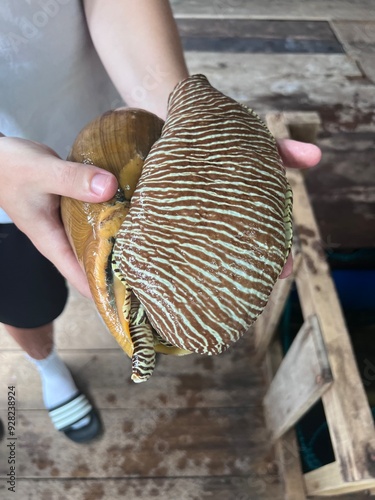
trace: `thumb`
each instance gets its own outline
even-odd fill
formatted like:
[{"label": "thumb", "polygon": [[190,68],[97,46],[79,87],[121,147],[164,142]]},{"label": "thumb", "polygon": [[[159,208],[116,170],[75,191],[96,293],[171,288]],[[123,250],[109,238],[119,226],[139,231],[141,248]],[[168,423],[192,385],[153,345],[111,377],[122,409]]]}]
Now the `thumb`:
[{"label": "thumb", "polygon": [[82,201],[95,203],[105,201],[109,199],[115,195],[118,185],[116,178],[113,174],[96,166],[61,160],[60,158],[50,158],[50,168],[44,173],[46,174],[43,179],[42,188],[45,192],[70,197]]},{"label": "thumb", "polygon": [[284,162],[287,167],[296,168],[308,168],[316,165],[321,159],[321,151],[315,144],[305,143],[289,139],[283,139],[277,141],[278,148]]}]

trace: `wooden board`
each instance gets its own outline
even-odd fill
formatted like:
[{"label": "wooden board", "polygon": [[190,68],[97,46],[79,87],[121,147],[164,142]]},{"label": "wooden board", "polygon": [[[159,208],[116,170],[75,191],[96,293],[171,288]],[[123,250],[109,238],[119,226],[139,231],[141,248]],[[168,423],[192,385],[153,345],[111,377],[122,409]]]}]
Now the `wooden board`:
[{"label": "wooden board", "polygon": [[354,56],[360,56],[363,54],[375,54],[375,21],[371,20],[357,21],[359,20],[335,20],[331,22],[332,28],[340,41],[343,45],[346,52]]},{"label": "wooden board", "polygon": [[[93,396],[96,405],[103,409],[155,408],[216,407],[258,407],[262,405],[263,389],[263,381],[261,373],[255,363],[250,363],[252,351],[252,340],[251,334],[241,340],[231,349],[219,356],[205,357],[197,355],[180,358],[160,355],[153,375],[147,383],[135,384],[130,380],[131,370],[130,360],[118,349],[60,351],[61,356],[70,368],[79,387]],[[17,401],[19,409],[43,409],[43,405],[39,375],[36,369],[27,361],[22,352],[8,352],[0,353],[0,378],[5,384],[12,379],[17,388]],[[0,392],[0,409],[6,409],[5,390]]]},{"label": "wooden board", "polygon": [[317,312],[335,383],[322,397],[335,453],[340,463],[342,474],[346,481],[356,481],[371,477],[375,470],[368,456],[375,447],[374,424],[358,370],[356,365],[353,351],[335,288],[324,256],[317,226],[311,210],[301,176],[293,175],[291,182],[295,200],[299,207],[295,214],[294,221],[300,234],[301,250],[303,257],[301,271],[297,277],[298,294],[304,299],[301,305],[305,318]]},{"label": "wooden board", "polygon": [[[254,478],[270,474],[270,461],[266,458],[269,454],[270,447],[263,421],[263,409],[259,408],[214,408],[101,410],[100,414],[106,431],[102,438],[85,445],[71,442],[53,428],[46,411],[37,410],[19,411],[16,429],[17,440],[17,478],[84,478],[165,477],[250,476]],[[5,462],[1,460],[0,471],[3,478],[6,470]],[[4,420],[5,412],[1,410],[0,417]],[[4,450],[2,442],[0,448]]]},{"label": "wooden board", "polygon": [[[303,176],[300,172],[290,170],[287,176],[293,190],[294,200],[293,222],[299,240],[302,264],[296,277],[298,291],[305,320],[315,314],[317,315],[334,380],[330,388],[323,395],[323,403],[330,431],[331,438],[337,461],[329,466],[323,467],[305,476],[308,494],[325,495],[362,491],[374,483],[375,470],[374,466],[375,446],[374,424],[355,361],[354,355],[337,296],[325,257],[317,225],[303,180]],[[283,137],[288,135],[286,121],[284,131],[281,117],[277,116],[268,118],[268,124],[272,132],[279,131]]]},{"label": "wooden board", "polygon": [[[291,275],[286,278],[278,280],[272,292],[264,311],[257,320],[254,325],[254,341],[255,357],[257,362],[261,362],[263,359],[275,333],[277,327],[279,323],[281,315],[284,309],[286,300],[289,295],[292,286],[301,261],[299,252],[294,251],[293,256],[293,271]],[[294,250],[296,250],[296,246],[294,243]]]},{"label": "wooden board", "polygon": [[375,19],[375,14],[372,0],[357,0],[354,2],[350,0],[316,0],[313,2],[302,2],[299,0],[278,0],[277,2],[273,0],[258,0],[252,1],[250,5],[248,0],[188,0],[172,0],[171,2],[174,12],[177,17],[187,16],[190,17],[194,16],[201,17],[206,16],[211,18],[214,14],[218,17],[243,17],[251,19],[309,19],[319,20],[342,19],[353,19],[362,20]]},{"label": "wooden board", "polygon": [[362,21],[343,21],[333,21],[331,24],[333,30],[345,49],[346,53],[352,56],[357,62],[364,75],[370,82],[375,83],[375,22],[370,20]]},{"label": "wooden board", "polygon": [[337,39],[328,22],[260,20],[234,19],[185,18],[177,20],[179,30],[185,51],[193,50],[215,52],[282,53],[343,53],[343,48]]},{"label": "wooden board", "polygon": [[12,498],[30,500],[60,500],[68,498],[74,500],[78,499],[83,500],[153,500],[227,500],[231,499],[244,500],[262,500],[266,498],[277,500],[281,499],[280,485],[271,480],[267,481],[262,478],[254,478],[250,476],[241,478],[237,477],[219,478],[170,478],[120,479],[112,480],[103,478],[93,479],[61,479],[39,480],[18,480],[17,485],[16,495],[7,497],[3,486],[0,481],[0,497],[5,500]]},{"label": "wooden board", "polygon": [[[305,181],[319,226],[321,232],[324,248],[331,252],[348,252],[354,249],[369,248],[375,248],[375,180],[372,167],[375,153],[374,133],[356,133],[337,133],[334,138],[321,138],[319,143],[323,151],[323,157],[320,165],[310,172],[306,172]],[[359,127],[360,115],[356,118],[354,113],[352,117],[347,119],[346,123],[354,128]],[[371,111],[366,120],[375,122],[375,114]],[[336,114],[337,122],[337,127],[340,122],[340,111]],[[334,113],[329,120],[335,120]]]},{"label": "wooden board", "polygon": [[[277,465],[281,480],[283,484],[283,500],[306,500],[304,477],[303,477],[301,459],[295,430],[292,428],[280,439],[275,444],[275,450]],[[265,374],[268,385],[271,384],[273,378],[282,362],[283,356],[281,345],[279,340],[275,338],[266,354],[264,366],[265,370]]]},{"label": "wooden board", "polygon": [[264,399],[267,428],[271,431],[272,440],[276,440],[289,430],[320,398],[332,384],[332,376],[317,317],[310,315],[305,321],[284,358],[274,378]]},{"label": "wooden board", "polygon": [[342,481],[342,477],[338,463],[337,462],[330,464],[316,470],[305,474],[305,478],[306,488],[308,495],[312,495],[317,494],[321,497],[327,497],[332,498],[333,495],[347,494],[357,492],[363,492],[375,487],[375,479],[366,479],[352,483],[345,483]]}]

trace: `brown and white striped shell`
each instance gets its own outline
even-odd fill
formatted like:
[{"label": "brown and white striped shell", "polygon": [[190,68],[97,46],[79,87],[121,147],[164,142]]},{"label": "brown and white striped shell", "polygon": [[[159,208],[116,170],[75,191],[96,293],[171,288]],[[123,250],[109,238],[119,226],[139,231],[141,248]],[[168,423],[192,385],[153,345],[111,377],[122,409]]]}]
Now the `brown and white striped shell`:
[{"label": "brown and white striped shell", "polygon": [[128,213],[117,234],[113,254],[113,267],[116,275],[127,283],[142,304],[152,325],[163,339],[182,349],[204,354],[218,354],[242,336],[263,310],[290,251],[292,235],[291,220],[292,195],[274,139],[257,115],[212,87],[203,75],[195,75],[179,83],[170,97],[167,119],[160,139],[155,143],[147,157]]}]

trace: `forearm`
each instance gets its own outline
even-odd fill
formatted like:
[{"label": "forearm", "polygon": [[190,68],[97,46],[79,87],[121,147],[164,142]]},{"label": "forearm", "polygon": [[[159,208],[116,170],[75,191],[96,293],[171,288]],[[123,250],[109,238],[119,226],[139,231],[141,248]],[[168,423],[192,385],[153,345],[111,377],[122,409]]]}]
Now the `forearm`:
[{"label": "forearm", "polygon": [[129,106],[142,108],[151,111],[165,119],[167,100],[170,93],[178,82],[187,77],[188,73],[182,51],[180,40],[168,0],[84,0],[85,10],[88,24],[94,45],[110,77],[122,97]]}]

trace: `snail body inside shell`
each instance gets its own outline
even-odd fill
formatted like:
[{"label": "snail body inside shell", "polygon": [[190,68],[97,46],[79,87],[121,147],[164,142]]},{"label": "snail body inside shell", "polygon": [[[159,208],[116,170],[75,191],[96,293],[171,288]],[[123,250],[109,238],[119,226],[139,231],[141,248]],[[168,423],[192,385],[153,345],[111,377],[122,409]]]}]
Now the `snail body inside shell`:
[{"label": "snail body inside shell", "polygon": [[117,235],[130,207],[130,201],[140,177],[145,159],[153,143],[159,138],[163,123],[157,116],[142,110],[132,109],[123,109],[106,113],[87,125],[77,137],[67,160],[94,165],[114,173],[118,181],[119,188],[115,196],[109,201],[102,203],[88,203],[64,197],[61,202],[61,213],[66,232],[79,262],[86,273],[95,304],[106,325],[124,351],[132,360],[132,380],[136,382],[146,381],[151,375],[155,364],[155,352],[178,355],[188,354],[188,350],[182,350],[163,340],[151,327],[144,309],[122,275],[116,272],[116,266],[112,262],[112,254]]}]

